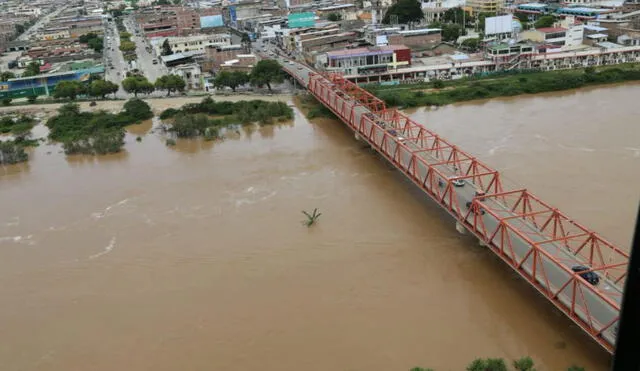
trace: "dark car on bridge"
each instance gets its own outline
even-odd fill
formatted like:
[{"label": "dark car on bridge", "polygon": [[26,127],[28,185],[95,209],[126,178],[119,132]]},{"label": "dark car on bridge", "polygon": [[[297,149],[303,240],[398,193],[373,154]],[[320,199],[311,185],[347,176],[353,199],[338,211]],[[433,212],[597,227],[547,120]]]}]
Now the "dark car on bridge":
[{"label": "dark car on bridge", "polygon": [[593,271],[588,267],[580,265],[577,265],[572,267],[572,271],[579,274],[582,278],[594,286],[598,285],[600,278],[597,273]]}]

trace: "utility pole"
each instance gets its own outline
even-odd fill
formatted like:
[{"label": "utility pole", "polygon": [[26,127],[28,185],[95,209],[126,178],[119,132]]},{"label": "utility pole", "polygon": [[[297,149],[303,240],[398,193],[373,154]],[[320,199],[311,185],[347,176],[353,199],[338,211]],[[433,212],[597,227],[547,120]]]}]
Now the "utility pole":
[{"label": "utility pole", "polygon": [[617,334],[617,338],[612,371],[640,371],[640,352],[638,351],[640,342],[640,299],[640,209],[639,207],[636,223],[635,233],[630,252],[630,257],[624,292],[623,294],[621,311]]}]

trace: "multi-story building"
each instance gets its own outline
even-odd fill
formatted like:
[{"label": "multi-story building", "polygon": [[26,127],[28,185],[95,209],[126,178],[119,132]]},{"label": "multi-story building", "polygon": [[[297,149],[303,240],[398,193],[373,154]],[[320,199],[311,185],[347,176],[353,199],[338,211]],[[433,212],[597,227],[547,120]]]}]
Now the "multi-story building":
[{"label": "multi-story building", "polygon": [[466,6],[470,8],[473,14],[486,13],[496,13],[502,11],[504,8],[504,0],[468,0]]},{"label": "multi-story building", "polygon": [[201,32],[201,25],[200,18],[202,17],[220,15],[221,17],[221,10],[214,8],[207,8],[196,10],[196,9],[184,7],[185,8],[179,8],[175,10],[177,31],[179,35],[187,35]]},{"label": "multi-story building", "polygon": [[173,52],[177,53],[197,51],[205,52],[206,48],[211,47],[229,45],[231,44],[231,36],[228,34],[208,34],[203,35],[198,35],[178,37],[168,37],[164,38],[160,37],[154,39],[152,43],[157,55],[162,54],[162,46],[166,39],[167,40]]},{"label": "multi-story building", "polygon": [[243,55],[247,53],[246,48],[240,45],[228,45],[222,46],[209,47],[205,50],[205,54],[201,61],[202,71],[209,72],[214,71],[219,69],[221,65],[228,61],[237,59],[239,55]]},{"label": "multi-story building", "polygon": [[348,49],[332,51],[326,53],[326,59],[319,57],[316,60],[316,67],[333,72],[339,72],[348,75],[353,75],[385,72],[391,69],[393,70],[399,67],[406,67],[411,65],[411,49],[403,45],[392,45],[388,46],[383,46],[364,48]]}]

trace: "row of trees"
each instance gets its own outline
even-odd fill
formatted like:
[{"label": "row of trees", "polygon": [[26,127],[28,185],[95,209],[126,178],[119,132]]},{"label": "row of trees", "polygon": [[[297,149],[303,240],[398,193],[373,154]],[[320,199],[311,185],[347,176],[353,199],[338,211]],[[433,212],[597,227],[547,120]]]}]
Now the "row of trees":
[{"label": "row of trees", "polygon": [[163,90],[167,92],[167,97],[172,93],[185,91],[186,83],[182,77],[172,74],[162,76],[155,81],[155,83],[151,83],[146,77],[138,75],[129,76],[122,81],[123,89],[128,93],[133,93],[136,98],[138,94],[149,94],[156,90]]},{"label": "row of trees", "polygon": [[255,86],[267,86],[270,92],[272,88],[271,84],[283,82],[284,78],[282,71],[282,67],[276,60],[261,60],[253,68],[251,72],[247,73],[239,71],[219,71],[214,81],[214,86],[217,88],[229,87],[235,92],[237,87],[250,83]]}]

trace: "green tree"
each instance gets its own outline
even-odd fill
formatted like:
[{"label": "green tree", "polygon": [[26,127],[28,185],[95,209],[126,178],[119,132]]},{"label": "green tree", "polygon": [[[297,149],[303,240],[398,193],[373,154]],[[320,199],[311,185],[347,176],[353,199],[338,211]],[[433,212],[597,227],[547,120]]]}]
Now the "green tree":
[{"label": "green tree", "polygon": [[121,40],[130,40],[130,39],[132,35],[131,33],[124,31],[126,32],[120,32],[119,35]]},{"label": "green tree", "polygon": [[424,15],[421,8],[420,2],[416,0],[399,0],[389,8],[386,12],[382,22],[386,24],[390,24],[392,20],[391,17],[393,15],[397,16],[398,23],[403,24],[413,22],[417,22],[423,19]]},{"label": "green tree", "polygon": [[34,104],[36,101],[38,97],[37,95],[29,95],[27,99],[30,104]]},{"label": "green tree", "polygon": [[480,44],[480,39],[478,38],[470,38],[472,39],[467,39],[462,42],[462,46],[468,48],[468,49],[473,51],[477,50]]},{"label": "green tree", "polygon": [[550,15],[546,15],[541,17],[534,23],[535,28],[544,28],[553,26],[555,20],[554,16]]},{"label": "green tree", "polygon": [[229,87],[235,92],[237,87],[245,84],[249,81],[249,77],[246,73],[239,71],[230,72],[228,71],[220,71],[216,76],[214,82],[214,86],[217,88]]},{"label": "green tree", "polygon": [[465,22],[469,18],[468,15],[465,15],[465,11],[460,7],[454,7],[456,8],[451,8],[446,11],[445,12],[443,16],[443,21],[446,23],[453,23],[462,24],[464,18]]},{"label": "green tree", "polygon": [[331,13],[327,16],[327,20],[329,21],[336,22],[341,20],[342,19],[341,14],[337,13]]},{"label": "green tree", "polygon": [[97,52],[101,52],[103,49],[103,39],[99,37],[95,37],[97,38],[90,39],[87,44],[91,48],[95,51]]},{"label": "green tree", "polygon": [[91,96],[105,98],[105,96],[109,94],[113,94],[117,92],[119,87],[118,85],[110,81],[102,80],[95,80],[90,83],[89,89],[89,93]]},{"label": "green tree", "polygon": [[95,33],[91,32],[90,33],[84,34],[80,36],[79,35],[78,41],[81,43],[87,43],[92,39],[97,37],[99,36]]},{"label": "green tree", "polygon": [[141,76],[132,76],[125,78],[122,82],[122,86],[124,90],[128,93],[133,93],[136,98],[138,93],[146,94],[150,94],[154,91],[154,87],[152,83],[148,81],[145,77]]},{"label": "green tree", "polygon": [[462,29],[461,28],[458,24],[444,24],[442,27],[442,39],[445,41],[456,41],[457,39],[461,34]]},{"label": "green tree", "polygon": [[266,59],[264,60],[260,60],[253,68],[250,75],[250,82],[255,86],[259,86],[266,85],[271,92],[272,90],[271,83],[280,83],[284,81],[282,70],[282,66],[275,60]]},{"label": "green tree", "polygon": [[25,32],[25,26],[21,24],[15,24],[15,26],[16,34],[19,35]]},{"label": "green tree", "polygon": [[5,71],[0,73],[0,81],[5,82],[9,80],[10,79],[15,78],[15,74],[9,71]]},{"label": "green tree", "polygon": [[172,49],[168,39],[165,39],[162,45],[162,50],[161,55],[165,56],[167,55],[171,55],[173,54],[173,50]]},{"label": "green tree", "polygon": [[86,93],[86,88],[81,82],[77,81],[62,81],[57,83],[55,87],[54,94],[54,98],[68,98],[72,100],[75,100],[77,96]]},{"label": "green tree", "polygon": [[157,79],[154,85],[157,90],[166,90],[168,97],[172,92],[179,91],[181,92],[185,90],[186,83],[182,77],[172,74],[164,75]]},{"label": "green tree", "polygon": [[489,358],[485,359],[476,359],[467,367],[466,371],[507,371],[507,367],[503,359],[497,358]]},{"label": "green tree", "polygon": [[26,77],[39,75],[40,73],[40,63],[36,61],[31,61],[27,66],[24,73],[23,72],[22,77]]},{"label": "green tree", "polygon": [[119,47],[119,49],[123,52],[133,52],[136,50],[136,46],[134,42],[128,41],[122,41]]},{"label": "green tree", "polygon": [[133,98],[128,100],[123,107],[123,113],[132,121],[139,121],[148,119],[154,116],[150,107],[147,103],[142,100],[137,98]]}]

